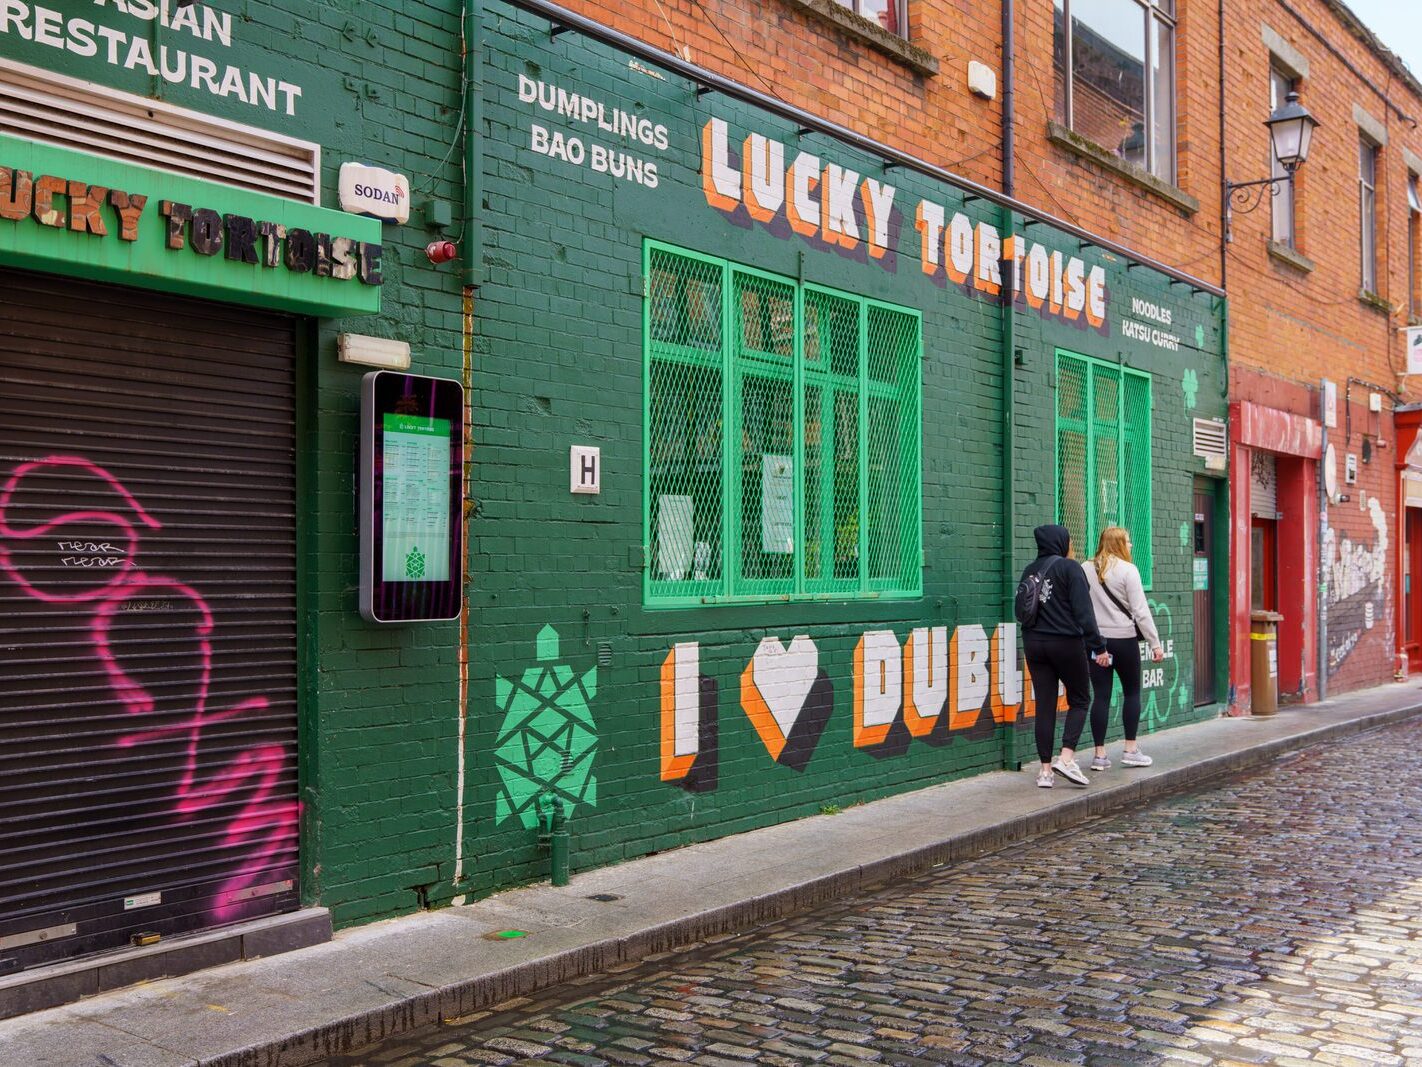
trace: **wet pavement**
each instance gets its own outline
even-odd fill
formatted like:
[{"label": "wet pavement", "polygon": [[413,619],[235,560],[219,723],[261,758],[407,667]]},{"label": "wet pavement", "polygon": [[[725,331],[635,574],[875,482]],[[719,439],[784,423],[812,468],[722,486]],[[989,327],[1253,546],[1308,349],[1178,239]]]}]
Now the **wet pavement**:
[{"label": "wet pavement", "polygon": [[878,892],[544,993],[328,1062],[334,1067],[450,1067],[508,1063],[776,1065],[894,1063],[1155,1064],[1422,1064],[1422,776],[1412,769],[1422,743],[1422,723],[1413,722],[1323,745],[1249,775],[910,879]]}]

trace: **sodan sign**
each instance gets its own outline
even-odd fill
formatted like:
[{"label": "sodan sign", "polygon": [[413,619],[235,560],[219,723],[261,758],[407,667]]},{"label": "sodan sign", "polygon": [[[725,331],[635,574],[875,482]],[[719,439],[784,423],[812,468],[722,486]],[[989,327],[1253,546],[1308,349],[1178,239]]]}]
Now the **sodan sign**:
[{"label": "sodan sign", "polygon": [[401,224],[408,222],[410,210],[409,181],[405,176],[388,170],[356,163],[344,163],[341,168],[339,178],[339,199],[343,210]]},{"label": "sodan sign", "polygon": [[0,263],[318,315],[346,315],[379,311],[382,276],[380,223],[301,203],[0,135]]}]

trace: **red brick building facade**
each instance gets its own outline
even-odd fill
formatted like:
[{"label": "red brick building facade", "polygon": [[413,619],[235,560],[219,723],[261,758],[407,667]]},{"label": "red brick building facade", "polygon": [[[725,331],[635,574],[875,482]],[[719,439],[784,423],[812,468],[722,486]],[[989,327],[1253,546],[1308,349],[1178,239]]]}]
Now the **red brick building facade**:
[{"label": "red brick building facade", "polygon": [[1415,313],[1416,269],[1410,262],[1418,215],[1408,206],[1422,165],[1422,87],[1343,5],[1332,0],[1259,0],[1229,6],[1225,25],[1227,178],[1236,181],[1267,175],[1268,143],[1260,123],[1271,108],[1271,90],[1293,89],[1320,124],[1308,162],[1298,171],[1292,192],[1233,218],[1224,277],[1230,300],[1233,588],[1231,660],[1237,710],[1250,707],[1248,620],[1256,608],[1279,612],[1278,681],[1283,698],[1304,699],[1380,683],[1394,677],[1411,591],[1398,580],[1406,544],[1395,410],[1407,389],[1404,329]]},{"label": "red brick building facade", "polygon": [[[1122,0],[1073,13],[1069,2],[980,5],[961,0],[633,0],[616,6],[569,0],[569,7],[667,51],[988,186],[1227,291],[1230,305],[1231,421],[1227,434],[1229,570],[1230,709],[1250,710],[1250,615],[1257,608],[1279,613],[1278,684],[1284,700],[1307,700],[1392,679],[1404,644],[1422,657],[1422,618],[1412,625],[1411,558],[1422,538],[1409,536],[1403,466],[1416,429],[1399,430],[1393,412],[1406,398],[1404,327],[1418,314],[1416,251],[1421,210],[1415,184],[1422,169],[1422,86],[1339,0]],[[1320,123],[1308,160],[1279,197],[1244,192],[1227,224],[1224,182],[1254,181],[1276,172],[1264,119],[1291,89]],[[1201,457],[1202,476],[1218,464]]]}]

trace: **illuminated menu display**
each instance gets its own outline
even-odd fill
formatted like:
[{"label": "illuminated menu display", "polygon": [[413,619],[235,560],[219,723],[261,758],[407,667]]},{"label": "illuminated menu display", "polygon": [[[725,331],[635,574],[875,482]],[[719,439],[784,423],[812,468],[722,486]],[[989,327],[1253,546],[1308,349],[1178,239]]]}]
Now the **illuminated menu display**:
[{"label": "illuminated menu display", "polygon": [[451,427],[447,419],[387,413],[383,417],[382,579],[387,582],[444,581],[449,578]]},{"label": "illuminated menu display", "polygon": [[462,541],[464,392],[458,381],[379,370],[366,375],[362,381],[359,501],[360,533],[360,612],[368,621],[386,623],[457,619],[462,606],[463,550]]}]

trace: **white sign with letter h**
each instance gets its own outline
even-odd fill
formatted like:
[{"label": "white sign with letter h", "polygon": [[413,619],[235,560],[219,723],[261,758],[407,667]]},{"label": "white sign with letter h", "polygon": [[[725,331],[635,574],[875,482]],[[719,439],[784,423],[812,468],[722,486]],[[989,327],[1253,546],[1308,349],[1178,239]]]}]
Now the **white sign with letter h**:
[{"label": "white sign with letter h", "polygon": [[570,460],[570,491],[575,494],[600,494],[600,447],[573,445],[571,449]]}]

